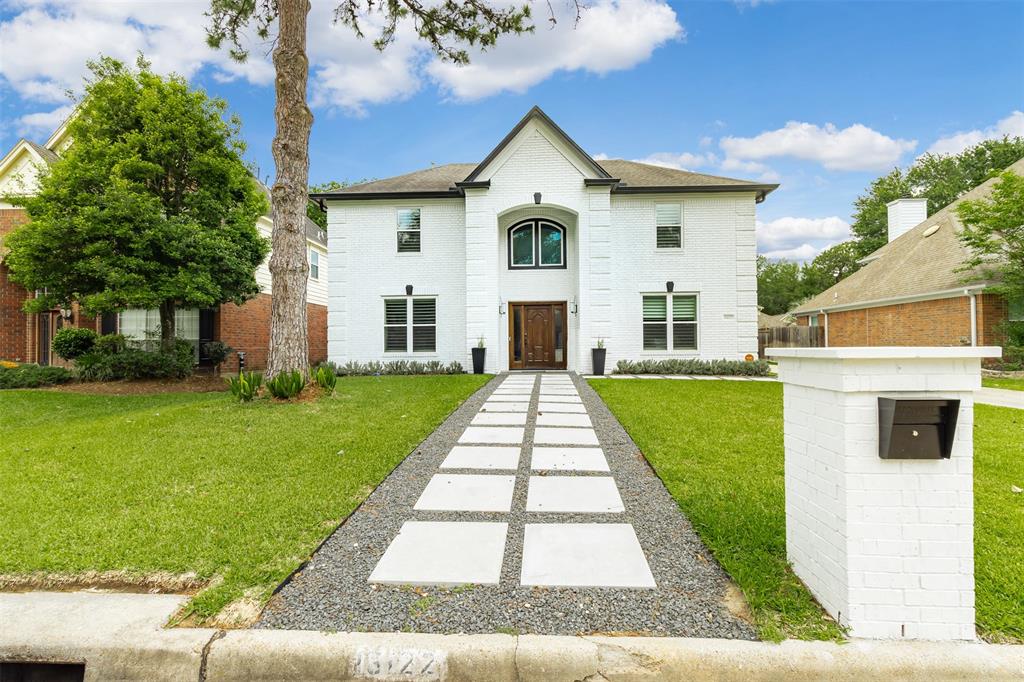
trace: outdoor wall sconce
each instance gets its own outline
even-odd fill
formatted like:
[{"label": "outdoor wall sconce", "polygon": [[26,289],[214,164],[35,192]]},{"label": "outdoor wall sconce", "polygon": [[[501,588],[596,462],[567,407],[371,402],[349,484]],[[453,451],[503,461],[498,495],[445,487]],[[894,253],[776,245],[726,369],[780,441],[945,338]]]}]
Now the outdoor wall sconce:
[{"label": "outdoor wall sconce", "polygon": [[539,205],[541,202],[542,194],[539,192],[535,192],[533,196],[534,200],[534,203]]},{"label": "outdoor wall sconce", "polygon": [[505,315],[506,313],[505,303],[503,302],[499,302],[499,315]]},{"label": "outdoor wall sconce", "polygon": [[674,282],[672,281],[667,281],[666,284],[666,289],[668,293],[672,293],[674,290]]},{"label": "outdoor wall sconce", "polygon": [[572,300],[570,306],[570,310],[571,314],[576,315],[578,312],[578,307],[577,303],[574,298],[574,300]]},{"label": "outdoor wall sconce", "polygon": [[413,285],[409,284],[408,283],[405,287],[406,295],[408,296],[412,296],[413,292]]}]

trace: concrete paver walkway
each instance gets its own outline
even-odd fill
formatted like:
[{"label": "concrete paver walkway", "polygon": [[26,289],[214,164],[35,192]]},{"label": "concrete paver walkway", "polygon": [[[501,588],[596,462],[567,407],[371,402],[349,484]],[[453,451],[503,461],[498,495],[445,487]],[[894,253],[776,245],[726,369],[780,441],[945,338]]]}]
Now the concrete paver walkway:
[{"label": "concrete paver walkway", "polygon": [[[556,399],[556,404],[583,404],[569,375],[543,375],[538,385],[535,375],[513,375],[504,379],[470,424],[498,424],[502,426],[469,426],[458,440],[471,446],[455,446],[440,468],[451,468],[454,460],[460,469],[487,473],[434,474],[413,510],[510,512],[516,477],[493,472],[496,462],[518,463],[527,428],[507,424],[525,424],[528,419],[535,422],[533,442],[546,447],[534,449],[530,469],[541,474],[528,476],[526,512],[621,513],[625,509],[613,477],[588,475],[610,470],[587,413],[545,413],[537,406]],[[520,584],[536,586],[651,588],[656,584],[631,523],[526,523]],[[429,523],[412,521],[405,523],[369,577],[369,582],[448,585],[459,582],[453,576],[462,575],[462,582],[497,582],[505,551],[507,524],[484,521]],[[523,413],[491,412],[492,404],[512,396],[518,401],[531,401],[536,392],[539,401]],[[453,572],[450,558],[457,557],[458,571]],[[495,444],[514,444],[513,449]]]}]

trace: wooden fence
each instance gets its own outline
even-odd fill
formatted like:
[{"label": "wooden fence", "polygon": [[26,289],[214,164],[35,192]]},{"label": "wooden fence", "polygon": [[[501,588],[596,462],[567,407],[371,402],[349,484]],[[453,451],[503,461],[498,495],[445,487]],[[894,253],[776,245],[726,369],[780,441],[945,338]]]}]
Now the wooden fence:
[{"label": "wooden fence", "polygon": [[765,358],[764,348],[775,347],[825,347],[824,327],[818,326],[787,326],[761,329],[758,332],[758,345],[759,357]]}]

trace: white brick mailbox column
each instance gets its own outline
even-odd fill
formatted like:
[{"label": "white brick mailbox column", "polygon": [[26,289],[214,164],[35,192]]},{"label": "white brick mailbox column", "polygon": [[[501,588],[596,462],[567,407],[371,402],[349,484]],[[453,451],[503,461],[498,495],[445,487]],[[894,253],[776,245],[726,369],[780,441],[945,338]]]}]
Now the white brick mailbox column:
[{"label": "white brick mailbox column", "polygon": [[[779,375],[784,384],[786,529],[788,557],[798,575],[827,610],[856,637],[956,640],[975,639],[973,524],[973,392],[980,387],[980,358],[999,355],[999,348],[848,347],[834,348],[768,349],[767,354],[779,361]],[[879,398],[960,400],[950,459],[881,459],[879,452]],[[903,427],[904,442],[917,447],[918,428]],[[921,428],[921,444],[935,433]]]}]

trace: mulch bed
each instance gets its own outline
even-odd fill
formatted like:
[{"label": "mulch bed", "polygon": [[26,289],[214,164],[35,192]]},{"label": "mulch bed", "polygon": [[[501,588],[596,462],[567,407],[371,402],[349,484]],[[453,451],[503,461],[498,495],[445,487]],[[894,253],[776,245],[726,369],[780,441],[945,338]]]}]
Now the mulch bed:
[{"label": "mulch bed", "polygon": [[127,381],[89,382],[74,382],[50,387],[46,390],[87,394],[108,395],[144,395],[177,392],[212,392],[225,391],[227,387],[224,377],[207,374],[199,374],[183,379],[154,379]]}]

